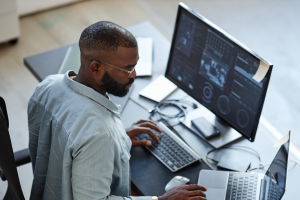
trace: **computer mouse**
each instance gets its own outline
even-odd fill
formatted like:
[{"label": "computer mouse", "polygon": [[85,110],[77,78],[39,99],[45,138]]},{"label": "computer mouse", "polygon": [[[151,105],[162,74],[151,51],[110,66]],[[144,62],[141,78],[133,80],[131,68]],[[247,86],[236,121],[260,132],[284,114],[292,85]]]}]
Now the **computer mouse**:
[{"label": "computer mouse", "polygon": [[188,178],[181,176],[175,176],[175,177],[171,179],[165,187],[165,191],[167,191],[173,188],[174,187],[182,185],[184,185],[190,181]]}]

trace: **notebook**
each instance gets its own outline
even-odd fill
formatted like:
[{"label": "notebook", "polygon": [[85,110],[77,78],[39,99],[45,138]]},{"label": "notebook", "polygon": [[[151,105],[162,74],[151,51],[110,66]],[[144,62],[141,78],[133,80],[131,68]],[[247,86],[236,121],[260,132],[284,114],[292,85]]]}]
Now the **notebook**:
[{"label": "notebook", "polygon": [[162,75],[161,74],[158,78],[153,81],[143,89],[140,91],[139,95],[143,96],[156,102],[159,102],[166,98],[169,95],[177,88],[177,86]]}]

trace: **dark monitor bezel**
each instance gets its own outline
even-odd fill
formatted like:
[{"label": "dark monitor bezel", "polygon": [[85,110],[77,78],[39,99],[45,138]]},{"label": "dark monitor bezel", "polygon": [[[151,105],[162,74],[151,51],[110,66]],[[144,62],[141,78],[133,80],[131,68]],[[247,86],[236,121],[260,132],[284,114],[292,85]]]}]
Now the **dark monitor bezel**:
[{"label": "dark monitor bezel", "polygon": [[260,56],[233,37],[217,26],[199,14],[195,12],[188,7],[184,4],[183,3],[179,3],[177,15],[170,50],[167,66],[165,73],[165,77],[169,79],[171,81],[181,89],[195,99],[200,103],[203,104],[203,100],[197,97],[179,85],[176,80],[169,76],[168,73],[170,68],[171,60],[172,55],[175,43],[176,35],[180,18],[180,14],[182,10],[184,10],[188,12],[196,18],[201,21],[208,25],[208,26],[222,34],[225,37],[230,40],[235,44],[249,53],[256,58],[263,61],[264,62],[270,66],[268,71],[266,75],[267,80],[263,89],[262,97],[257,113],[255,121],[253,125],[250,137],[247,136],[247,134],[243,133],[238,127],[232,124],[227,120],[223,117],[219,115],[210,108],[206,107],[208,109],[218,117],[222,119],[243,136],[249,140],[249,141],[254,142],[258,125],[262,110],[265,99],[266,94],[270,79],[273,66],[270,62]]}]

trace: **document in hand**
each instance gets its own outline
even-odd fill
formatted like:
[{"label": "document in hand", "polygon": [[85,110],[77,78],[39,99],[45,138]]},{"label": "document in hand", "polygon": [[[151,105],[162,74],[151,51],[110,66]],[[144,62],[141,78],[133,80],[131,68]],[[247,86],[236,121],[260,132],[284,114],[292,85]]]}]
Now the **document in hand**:
[{"label": "document in hand", "polygon": [[138,77],[149,76],[153,75],[152,74],[152,68],[153,50],[153,40],[152,38],[144,37],[137,37],[136,39],[138,43],[139,55],[139,60],[136,66],[136,73]]}]

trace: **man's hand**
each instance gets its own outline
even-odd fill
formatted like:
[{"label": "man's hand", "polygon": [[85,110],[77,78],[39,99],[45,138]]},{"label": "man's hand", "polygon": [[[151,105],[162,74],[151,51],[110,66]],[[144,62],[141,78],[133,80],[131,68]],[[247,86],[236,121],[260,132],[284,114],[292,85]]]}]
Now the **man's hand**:
[{"label": "man's hand", "polygon": [[204,187],[194,184],[190,185],[186,185],[175,187],[166,192],[163,196],[159,197],[158,196],[158,200],[206,200],[206,194],[202,191],[206,191],[208,190]]},{"label": "man's hand", "polygon": [[136,140],[136,135],[146,133],[148,134],[156,140],[158,141],[160,139],[150,130],[153,129],[159,132],[163,132],[155,125],[157,125],[156,123],[150,120],[140,120],[140,121],[134,124],[130,127],[126,129],[126,131],[132,142],[132,146],[150,146],[152,145],[151,141],[143,140]]}]

